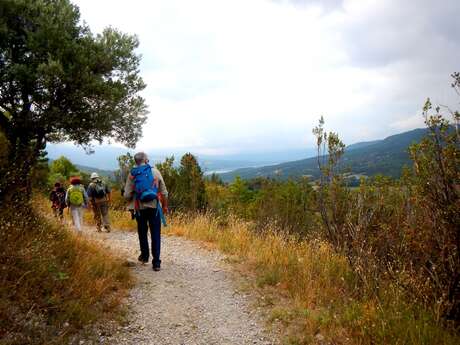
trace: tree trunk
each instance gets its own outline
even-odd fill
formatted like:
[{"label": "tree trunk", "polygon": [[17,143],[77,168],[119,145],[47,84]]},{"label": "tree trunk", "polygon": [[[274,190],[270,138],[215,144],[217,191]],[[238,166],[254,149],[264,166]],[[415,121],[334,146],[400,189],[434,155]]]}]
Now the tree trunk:
[{"label": "tree trunk", "polygon": [[32,182],[31,180],[33,168],[35,167],[40,150],[44,147],[44,136],[38,134],[36,139],[32,140],[28,139],[26,135],[22,135],[15,140],[15,142],[10,142],[10,151],[8,155],[8,162],[2,169],[1,173],[0,192],[0,203],[7,206],[12,205],[19,207],[25,206],[29,203],[32,191]]}]

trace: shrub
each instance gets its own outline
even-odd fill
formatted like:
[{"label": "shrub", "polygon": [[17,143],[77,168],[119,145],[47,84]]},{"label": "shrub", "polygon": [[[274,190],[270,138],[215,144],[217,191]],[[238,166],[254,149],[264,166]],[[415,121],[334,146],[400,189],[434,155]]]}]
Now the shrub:
[{"label": "shrub", "polygon": [[[326,135],[322,127],[323,120],[314,131],[318,139],[319,152],[325,152],[320,148],[328,146],[327,155],[317,156],[322,173],[318,191],[318,205],[323,223],[323,237],[339,252],[346,256],[360,283],[357,287],[361,293],[367,293],[381,298],[381,288],[394,283],[406,292],[405,296],[432,310],[438,319],[443,318],[460,322],[460,147],[459,134],[437,108],[434,115],[430,114],[431,104],[428,100],[424,108],[425,121],[430,134],[419,143],[410,146],[410,153],[414,163],[413,171],[407,170],[401,180],[396,182],[384,177],[363,181],[358,190],[351,190],[346,187],[336,169],[343,148],[335,134]],[[460,115],[455,111],[453,120],[458,121]]]},{"label": "shrub", "polygon": [[[111,317],[115,313],[126,288],[132,283],[128,269],[121,260],[114,257],[99,246],[73,234],[60,225],[48,220],[40,212],[24,208],[2,208],[0,216],[0,289],[0,338],[8,344],[57,344],[68,343],[69,338],[84,327]],[[41,210],[49,206],[40,199],[34,199],[34,205]]]}]

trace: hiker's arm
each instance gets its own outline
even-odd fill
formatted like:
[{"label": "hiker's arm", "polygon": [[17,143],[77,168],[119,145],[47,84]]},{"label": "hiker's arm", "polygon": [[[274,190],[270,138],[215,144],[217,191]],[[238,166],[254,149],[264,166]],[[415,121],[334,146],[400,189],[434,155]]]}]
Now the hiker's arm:
[{"label": "hiker's arm", "polygon": [[88,201],[92,201],[90,202],[86,202],[85,200],[85,202],[88,206],[92,206],[90,205],[94,202],[93,191],[91,185],[91,183],[86,190],[86,193]]},{"label": "hiker's arm", "polygon": [[157,171],[159,184],[159,191],[161,194],[161,199],[162,207],[165,213],[169,212],[168,211],[168,192],[163,178],[161,174],[161,172]]},{"label": "hiker's arm", "polygon": [[132,198],[133,187],[131,178],[130,177],[131,175],[129,174],[128,176],[125,184],[123,197],[128,200],[131,200]]},{"label": "hiker's arm", "polygon": [[111,192],[112,192],[110,187],[106,185],[106,191],[107,201],[110,202],[111,200]]},{"label": "hiker's arm", "polygon": [[167,214],[169,209],[168,206],[168,197],[166,196],[164,197],[162,197],[162,207],[165,214]]},{"label": "hiker's arm", "polygon": [[83,189],[84,204],[87,206],[89,205],[89,200],[87,192]]}]

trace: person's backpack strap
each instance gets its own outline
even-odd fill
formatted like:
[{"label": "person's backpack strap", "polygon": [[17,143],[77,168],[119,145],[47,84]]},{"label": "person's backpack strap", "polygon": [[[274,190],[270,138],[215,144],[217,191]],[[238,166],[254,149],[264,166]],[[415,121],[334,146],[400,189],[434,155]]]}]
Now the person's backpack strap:
[{"label": "person's backpack strap", "polygon": [[162,207],[161,203],[158,200],[157,205],[157,214],[159,215],[161,222],[163,225],[163,226],[167,227],[167,223],[166,220]]}]

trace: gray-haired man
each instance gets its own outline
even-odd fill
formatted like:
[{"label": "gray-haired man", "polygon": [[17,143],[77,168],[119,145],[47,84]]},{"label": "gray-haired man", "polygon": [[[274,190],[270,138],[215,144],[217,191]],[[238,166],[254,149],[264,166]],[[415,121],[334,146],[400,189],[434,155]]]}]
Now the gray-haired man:
[{"label": "gray-haired man", "polygon": [[[124,193],[124,197],[131,202],[129,208],[135,210],[138,232],[140,248],[141,253],[138,260],[143,263],[148,262],[149,258],[148,230],[150,227],[151,240],[152,262],[153,270],[159,271],[161,264],[160,256],[161,244],[161,223],[160,214],[156,207],[162,207],[164,212],[167,213],[167,202],[168,192],[162,176],[159,170],[149,165],[147,155],[143,152],[138,152],[133,156],[137,167],[133,168],[126,181]],[[150,201],[142,201],[135,190],[136,184],[133,173],[139,171],[146,171],[145,175],[151,176],[151,185],[156,187],[158,192],[158,198]],[[160,201],[160,206],[158,204]]]},{"label": "gray-haired man", "polygon": [[111,198],[111,190],[102,180],[96,172],[91,173],[91,182],[87,188],[87,192],[94,215],[94,218],[96,223],[97,231],[101,232],[103,225],[108,233],[111,229],[110,225],[109,212],[109,205]]}]

